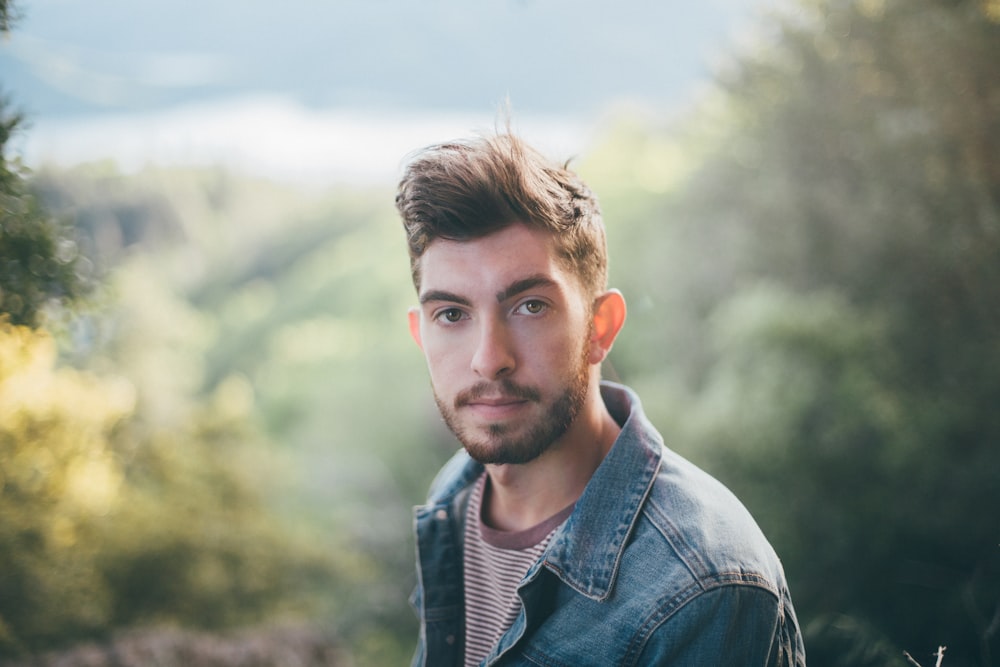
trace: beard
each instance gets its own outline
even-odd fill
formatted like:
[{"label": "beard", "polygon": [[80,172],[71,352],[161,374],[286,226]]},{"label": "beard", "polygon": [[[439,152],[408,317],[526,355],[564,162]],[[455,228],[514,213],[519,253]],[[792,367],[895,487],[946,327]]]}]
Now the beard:
[{"label": "beard", "polygon": [[[581,358],[579,366],[569,381],[548,405],[543,405],[542,393],[536,388],[518,384],[506,378],[493,382],[481,382],[458,394],[451,406],[434,393],[435,400],[446,424],[459,440],[472,458],[482,464],[523,464],[532,461],[548,450],[557,440],[567,432],[581,411],[588,393],[590,365],[586,358]],[[525,420],[489,423],[482,429],[463,426],[457,412],[471,401],[483,396],[497,394],[541,405],[545,408],[541,416],[529,424]]]}]

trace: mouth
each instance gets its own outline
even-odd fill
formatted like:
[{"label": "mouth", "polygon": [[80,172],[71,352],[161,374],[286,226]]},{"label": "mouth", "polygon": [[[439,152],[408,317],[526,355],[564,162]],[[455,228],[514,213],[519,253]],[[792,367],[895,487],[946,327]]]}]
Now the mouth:
[{"label": "mouth", "polygon": [[526,398],[502,396],[500,397],[479,397],[466,401],[466,405],[473,406],[500,407],[527,402]]},{"label": "mouth", "polygon": [[480,420],[493,422],[511,419],[533,403],[540,401],[540,393],[534,388],[517,384],[507,378],[496,384],[481,383],[461,392],[455,399],[455,409],[466,409]]},{"label": "mouth", "polygon": [[517,384],[508,379],[504,380],[494,386],[487,383],[481,383],[459,393],[455,400],[455,407],[459,408],[474,405],[479,405],[489,407],[500,407],[508,405],[529,402],[538,402],[541,397],[539,392],[533,388]]},{"label": "mouth", "polygon": [[488,398],[484,397],[468,401],[463,406],[485,421],[497,421],[511,418],[530,404],[529,400],[513,397],[502,397]]}]

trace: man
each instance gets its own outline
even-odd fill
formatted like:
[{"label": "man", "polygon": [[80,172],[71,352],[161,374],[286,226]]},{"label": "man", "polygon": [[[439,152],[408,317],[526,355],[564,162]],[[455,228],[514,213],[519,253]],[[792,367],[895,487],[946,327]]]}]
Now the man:
[{"label": "man", "polygon": [[603,224],[595,197],[573,172],[550,163],[513,135],[503,134],[424,149],[407,165],[395,200],[407,234],[413,280],[420,304],[409,312],[409,330],[426,357],[434,395],[444,420],[464,446],[434,481],[427,504],[415,510],[418,584],[413,599],[422,627],[414,665],[688,666],[805,665],[804,649],[780,562],[747,511],[721,484],[666,448],[631,389],[600,380],[600,368],[626,318],[626,304],[620,292],[607,289],[607,253]]}]

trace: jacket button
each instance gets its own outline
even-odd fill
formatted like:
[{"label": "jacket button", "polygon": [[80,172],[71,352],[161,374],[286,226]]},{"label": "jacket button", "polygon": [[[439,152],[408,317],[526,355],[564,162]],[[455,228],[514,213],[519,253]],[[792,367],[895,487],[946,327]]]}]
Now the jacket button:
[{"label": "jacket button", "polygon": [[448,517],[447,511],[443,509],[438,509],[435,514],[436,519],[441,520],[446,520]]},{"label": "jacket button", "polygon": [[450,634],[446,636],[445,640],[447,644],[452,645],[454,644],[456,640],[455,635],[451,634]]}]

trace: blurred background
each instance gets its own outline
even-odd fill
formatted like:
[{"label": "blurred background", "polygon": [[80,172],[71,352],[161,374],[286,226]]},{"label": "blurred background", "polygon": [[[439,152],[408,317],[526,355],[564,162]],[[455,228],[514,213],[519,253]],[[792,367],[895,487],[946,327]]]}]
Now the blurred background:
[{"label": "blurred background", "polygon": [[0,457],[0,665],[233,665],[374,666],[408,664],[418,629],[407,599],[414,583],[410,515],[437,469],[458,446],[437,417],[421,355],[406,333],[405,313],[414,298],[392,195],[406,154],[424,145],[494,128],[509,104],[515,130],[556,159],[570,159],[601,199],[610,239],[612,280],[630,302],[630,317],[605,373],[635,387],[669,445],[725,481],[750,507],[784,561],[812,666],[867,666],[936,664],[953,667],[1000,665],[1000,2],[993,0],[711,0],[700,3],[417,0],[248,2],[0,0]]}]

